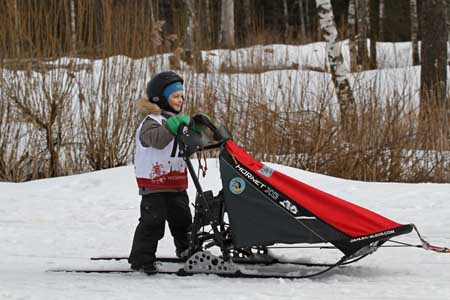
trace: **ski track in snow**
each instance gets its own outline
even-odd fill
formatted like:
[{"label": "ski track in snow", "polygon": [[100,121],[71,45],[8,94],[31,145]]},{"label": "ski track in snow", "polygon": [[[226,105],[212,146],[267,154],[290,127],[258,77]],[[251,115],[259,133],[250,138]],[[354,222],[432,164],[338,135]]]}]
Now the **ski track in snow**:
[{"label": "ski track in snow", "polygon": [[[20,184],[0,183],[0,300],[49,299],[174,299],[179,297],[184,300],[213,299],[345,299],[450,299],[450,255],[430,252],[415,248],[384,248],[355,264],[337,269],[317,278],[292,280],[280,279],[239,279],[223,278],[213,275],[198,275],[187,277],[160,274],[150,277],[140,273],[120,274],[97,274],[49,273],[48,269],[77,268],[100,266],[116,266],[127,267],[126,262],[91,262],[88,257],[103,255],[127,255],[138,218],[140,198],[137,194],[133,169],[129,166],[74,176],[34,181]],[[450,246],[450,184],[420,184],[366,183],[339,179],[272,164],[268,165],[315,187],[365,207],[401,223],[415,223],[424,237],[431,243],[442,246]],[[276,251],[280,256],[317,262],[333,262],[339,258],[334,250],[289,249]],[[207,178],[202,180],[206,188],[217,192],[221,186],[219,178],[217,160],[209,160]],[[174,256],[171,236],[166,227],[166,234],[158,249],[158,255]],[[415,234],[395,238],[413,244],[420,243]],[[192,201],[195,193],[190,181],[189,195]]]}]

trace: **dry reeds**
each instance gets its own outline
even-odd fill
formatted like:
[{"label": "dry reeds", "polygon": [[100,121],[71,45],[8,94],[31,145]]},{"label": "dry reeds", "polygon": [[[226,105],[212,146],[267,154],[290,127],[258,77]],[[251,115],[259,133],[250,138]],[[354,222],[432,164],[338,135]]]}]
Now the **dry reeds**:
[{"label": "dry reeds", "polygon": [[[158,19],[157,11],[136,6],[139,1],[131,1],[114,6],[112,1],[104,1],[100,8],[97,1],[75,1],[76,22],[72,23],[68,1],[61,1],[51,9],[45,6],[47,2],[29,1],[26,9],[10,6],[14,1],[1,2],[0,15],[9,14],[18,18],[1,18],[2,26],[9,30],[0,30],[0,181],[20,181],[79,173],[131,164],[134,148],[134,134],[139,119],[133,103],[143,94],[146,81],[156,72],[162,69],[167,59],[183,74],[187,91],[186,113],[193,114],[201,112],[209,114],[214,121],[222,123],[232,132],[234,139],[258,159],[349,179],[376,181],[420,182],[450,182],[450,144],[448,132],[442,129],[448,127],[448,113],[435,118],[427,118],[427,124],[420,123],[419,105],[413,94],[383,93],[369,87],[357,96],[357,124],[350,139],[343,132],[329,75],[318,71],[299,71],[293,63],[267,64],[267,57],[272,57],[271,53],[254,51],[247,59],[253,63],[245,67],[238,62],[230,64],[231,59],[225,57],[221,70],[212,70],[208,58],[199,59],[198,52],[192,61],[196,66],[190,66],[180,42],[184,37],[175,30],[184,26],[185,22],[181,19],[174,23],[173,34],[167,36],[167,24]],[[203,24],[195,35],[202,48],[212,47],[218,37],[205,30]],[[254,34],[247,33],[253,42],[275,41],[256,21]],[[176,53],[170,59],[164,55],[139,60],[129,58],[146,57],[163,51]],[[76,35],[62,33],[61,28],[70,31],[76,26]],[[51,22],[50,18],[59,20],[60,28]],[[357,91],[358,83],[357,78],[352,86]],[[428,147],[422,147],[425,136]]]},{"label": "dry reeds", "polygon": [[[201,112],[209,114],[215,121],[223,124],[232,132],[234,139],[260,160],[273,162],[340,177],[368,181],[431,182],[449,182],[449,138],[438,130],[427,134],[435,144],[424,148],[419,127],[419,113],[417,101],[413,96],[396,94],[381,99],[377,90],[368,88],[358,97],[357,123],[349,143],[348,133],[344,136],[335,99],[326,74],[318,79],[315,71],[304,71],[302,77],[297,77],[297,71],[277,71],[249,74],[208,73],[202,74],[187,70],[181,72],[186,80],[187,96],[186,113],[193,114]],[[39,69],[2,71],[0,82],[1,99],[0,114],[1,145],[0,180],[19,181],[84,172],[125,165],[132,163],[135,129],[139,119],[133,103],[143,94],[145,82],[153,74],[148,70],[152,60],[135,60],[118,56],[103,60],[62,59],[52,63],[53,68],[49,69],[43,63]],[[429,124],[429,128],[441,128],[443,119],[436,119],[436,124]],[[323,84],[311,89],[310,85],[313,80]],[[80,69],[76,65],[91,66]],[[359,85],[355,80],[354,89]]]}]

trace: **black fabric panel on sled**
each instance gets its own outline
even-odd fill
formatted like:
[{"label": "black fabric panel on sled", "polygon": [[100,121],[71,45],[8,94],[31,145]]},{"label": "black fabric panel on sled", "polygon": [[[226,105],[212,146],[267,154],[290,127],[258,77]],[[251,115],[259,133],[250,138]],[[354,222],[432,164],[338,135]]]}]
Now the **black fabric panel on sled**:
[{"label": "black fabric panel on sled", "polygon": [[[302,220],[297,219],[291,215],[283,208],[255,187],[245,178],[239,174],[233,166],[232,158],[223,152],[220,162],[220,169],[222,177],[225,204],[229,219],[233,235],[233,241],[237,247],[245,247],[257,245],[270,245],[276,243],[316,243],[329,242],[330,240],[347,240],[348,236],[338,231],[316,218],[310,218]],[[246,182],[245,189],[242,193],[237,194],[232,192],[229,187],[231,181],[236,178],[240,178]]]}]

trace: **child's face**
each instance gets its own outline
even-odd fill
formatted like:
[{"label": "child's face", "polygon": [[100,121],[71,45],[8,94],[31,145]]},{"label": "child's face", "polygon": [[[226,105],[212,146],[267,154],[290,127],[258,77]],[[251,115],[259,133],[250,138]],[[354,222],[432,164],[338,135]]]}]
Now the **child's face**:
[{"label": "child's face", "polygon": [[173,93],[169,96],[168,102],[171,107],[177,112],[181,112],[183,105],[184,100],[183,97],[183,93],[182,91],[178,91]]}]

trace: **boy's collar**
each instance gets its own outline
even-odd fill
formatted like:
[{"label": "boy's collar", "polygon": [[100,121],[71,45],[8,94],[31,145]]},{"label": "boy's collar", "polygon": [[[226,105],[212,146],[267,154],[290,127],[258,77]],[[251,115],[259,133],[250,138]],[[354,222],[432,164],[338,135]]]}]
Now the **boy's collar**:
[{"label": "boy's collar", "polygon": [[176,113],[167,111],[162,109],[161,110],[161,115],[167,118],[169,118],[173,116],[178,115]]}]

